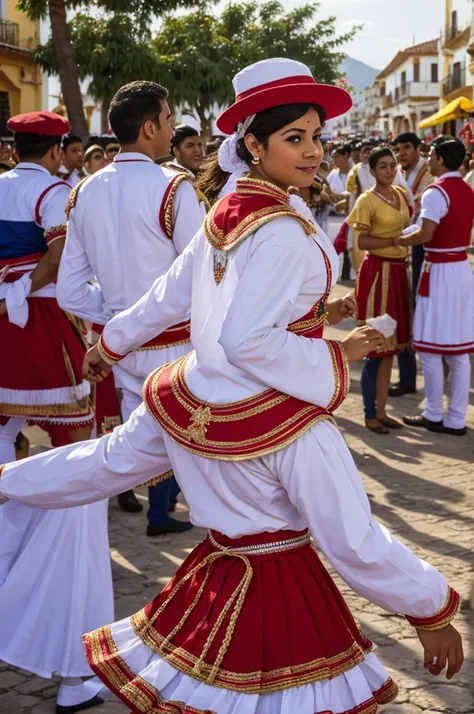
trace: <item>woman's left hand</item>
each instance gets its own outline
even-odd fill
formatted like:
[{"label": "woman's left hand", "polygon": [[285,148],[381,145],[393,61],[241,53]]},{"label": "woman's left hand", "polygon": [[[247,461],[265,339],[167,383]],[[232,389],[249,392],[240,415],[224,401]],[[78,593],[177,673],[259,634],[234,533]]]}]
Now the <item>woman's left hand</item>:
[{"label": "woman's left hand", "polygon": [[357,313],[357,304],[352,293],[348,293],[345,297],[332,301],[328,302],[327,306],[328,316],[328,324],[336,324],[342,320],[349,317],[355,317]]},{"label": "woman's left hand", "polygon": [[348,293],[344,298],[343,296],[340,307],[341,319],[348,317],[356,317],[358,308],[357,303],[352,293]]}]

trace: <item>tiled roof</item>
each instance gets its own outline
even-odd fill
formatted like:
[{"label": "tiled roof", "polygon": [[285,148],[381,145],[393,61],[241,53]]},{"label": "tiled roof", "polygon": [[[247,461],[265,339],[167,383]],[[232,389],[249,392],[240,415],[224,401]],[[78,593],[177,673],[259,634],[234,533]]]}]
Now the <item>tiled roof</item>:
[{"label": "tiled roof", "polygon": [[438,46],[439,42],[438,38],[433,40],[427,41],[410,47],[398,52],[396,56],[392,60],[377,76],[376,79],[382,79],[384,78],[393,72],[410,56],[438,56]]}]

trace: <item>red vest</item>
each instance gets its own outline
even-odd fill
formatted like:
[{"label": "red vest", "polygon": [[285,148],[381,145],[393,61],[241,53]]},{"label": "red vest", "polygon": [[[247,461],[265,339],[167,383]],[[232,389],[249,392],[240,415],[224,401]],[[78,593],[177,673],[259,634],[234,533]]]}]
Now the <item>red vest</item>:
[{"label": "red vest", "polygon": [[474,219],[474,192],[462,178],[451,177],[446,179],[442,178],[427,188],[439,190],[448,201],[448,212],[437,227],[433,237],[426,249],[449,249],[469,246],[471,241],[471,235]]}]

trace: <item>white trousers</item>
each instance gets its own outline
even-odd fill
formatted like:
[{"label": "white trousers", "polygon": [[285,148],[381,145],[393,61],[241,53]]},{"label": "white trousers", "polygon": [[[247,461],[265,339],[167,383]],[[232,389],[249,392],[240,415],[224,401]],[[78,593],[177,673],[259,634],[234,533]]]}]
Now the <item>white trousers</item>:
[{"label": "white trousers", "polygon": [[[466,415],[468,406],[471,376],[471,364],[469,354],[452,356],[446,355],[444,356],[449,367],[451,376],[451,390],[447,415],[444,421],[444,425],[449,428],[460,429],[466,425]],[[427,403],[423,416],[431,421],[443,421],[443,397],[445,380],[442,359],[442,355],[427,353],[418,353],[422,367],[425,385],[425,391]]]}]

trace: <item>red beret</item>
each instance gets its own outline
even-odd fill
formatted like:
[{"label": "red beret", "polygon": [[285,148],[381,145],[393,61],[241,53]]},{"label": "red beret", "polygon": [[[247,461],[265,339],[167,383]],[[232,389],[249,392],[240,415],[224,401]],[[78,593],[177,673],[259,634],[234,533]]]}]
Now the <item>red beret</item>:
[{"label": "red beret", "polygon": [[62,136],[70,131],[70,126],[69,122],[58,114],[47,111],[38,111],[25,113],[15,116],[8,120],[7,125],[8,129],[15,133],[28,133],[46,136]]}]

